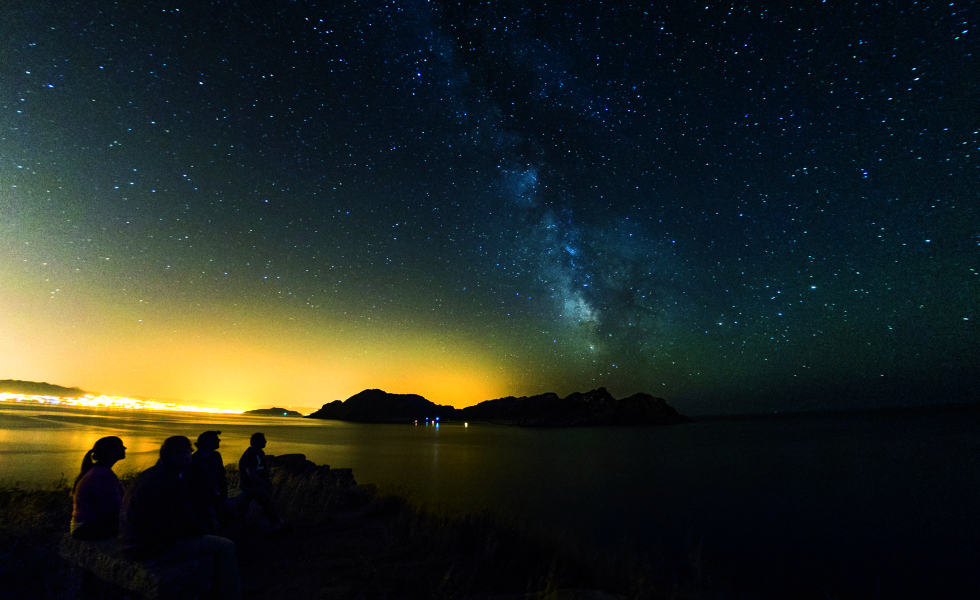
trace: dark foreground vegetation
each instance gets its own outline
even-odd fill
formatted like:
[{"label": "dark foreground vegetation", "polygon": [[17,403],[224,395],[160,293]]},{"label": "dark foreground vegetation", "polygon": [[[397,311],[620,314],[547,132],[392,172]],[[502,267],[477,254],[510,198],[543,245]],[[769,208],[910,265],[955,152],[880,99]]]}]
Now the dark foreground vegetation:
[{"label": "dark foreground vegetation", "polygon": [[[721,597],[707,589],[695,555],[683,566],[668,567],[663,561],[645,560],[624,550],[616,553],[597,553],[527,523],[506,522],[490,514],[468,515],[431,511],[369,485],[356,485],[351,477],[336,477],[345,471],[316,467],[308,462],[273,468],[279,506],[290,525],[286,531],[270,533],[256,511],[236,535],[245,599],[318,598],[370,599],[431,598],[486,600],[523,599],[696,598]],[[70,569],[57,553],[57,545],[66,531],[71,509],[68,484],[64,481],[48,489],[25,490],[11,485],[0,487],[0,589],[2,598],[80,598],[81,574]],[[237,471],[229,464],[228,474],[231,485],[237,483]],[[126,485],[133,483],[132,476],[123,479]]]}]

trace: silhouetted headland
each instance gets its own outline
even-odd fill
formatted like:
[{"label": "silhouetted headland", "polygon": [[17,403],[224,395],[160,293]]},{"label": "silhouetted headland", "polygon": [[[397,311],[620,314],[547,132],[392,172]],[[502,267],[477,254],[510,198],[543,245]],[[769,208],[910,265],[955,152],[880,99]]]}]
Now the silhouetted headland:
[{"label": "silhouetted headland", "polygon": [[243,414],[261,416],[274,416],[297,417],[302,417],[303,415],[296,411],[285,409],[287,408],[271,407],[273,408],[261,409],[257,409],[245,411]]},{"label": "silhouetted headland", "polygon": [[0,380],[0,393],[6,392],[13,393],[47,396],[72,397],[79,397],[90,393],[83,390],[77,387],[65,387],[44,382],[25,381],[8,379],[9,380]]},{"label": "silhouetted headland", "polygon": [[327,404],[306,418],[328,419],[368,423],[406,423],[438,417],[445,421],[453,418],[457,411],[454,407],[435,404],[421,396],[413,394],[392,394],[376,389],[368,389],[352,396],[345,401],[337,400]]},{"label": "silhouetted headland", "polygon": [[552,392],[528,397],[508,397],[485,401],[462,409],[435,404],[421,396],[412,394],[391,394],[377,389],[365,390],[343,401],[339,400],[326,404],[307,418],[328,419],[368,423],[410,423],[438,418],[441,422],[452,421],[485,422],[540,427],[602,426],[617,425],[662,425],[689,422],[689,418],[681,415],[663,399],[642,392],[617,400],[604,387],[584,393],[576,392],[563,398]]}]

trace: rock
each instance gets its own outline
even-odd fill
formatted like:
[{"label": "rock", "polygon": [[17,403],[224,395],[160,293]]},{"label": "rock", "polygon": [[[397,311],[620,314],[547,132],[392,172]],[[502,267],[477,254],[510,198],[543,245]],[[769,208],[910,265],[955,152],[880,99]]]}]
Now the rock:
[{"label": "rock", "polygon": [[357,485],[352,472],[352,469],[348,468],[344,468],[340,469],[330,469],[325,478],[328,482],[344,490],[355,489]]},{"label": "rock", "polygon": [[311,461],[307,460],[305,454],[293,454],[277,455],[275,456],[267,455],[268,462],[271,467],[278,467],[283,468],[291,472],[303,472],[318,466]]},{"label": "rock", "polygon": [[87,570],[99,578],[131,592],[146,600],[162,599],[194,598],[203,596],[209,589],[212,571],[211,557],[204,556],[185,561],[161,563],[154,561],[135,561],[121,557],[118,539],[85,541],[77,540],[66,534],[59,547],[59,555],[76,567]]}]

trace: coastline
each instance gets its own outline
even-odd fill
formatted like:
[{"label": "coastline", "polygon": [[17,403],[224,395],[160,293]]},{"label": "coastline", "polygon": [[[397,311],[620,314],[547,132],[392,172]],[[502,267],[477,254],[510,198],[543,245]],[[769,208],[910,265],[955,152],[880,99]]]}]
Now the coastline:
[{"label": "coastline", "polygon": [[[695,563],[681,573],[627,552],[600,553],[529,523],[506,522],[491,513],[471,514],[436,512],[410,502],[400,495],[357,484],[350,469],[334,469],[308,461],[301,455],[287,455],[271,459],[277,504],[290,527],[285,533],[269,533],[255,506],[236,538],[245,598],[257,600],[285,598],[469,598],[475,600],[530,598],[710,598]],[[57,544],[66,532],[71,510],[68,482],[64,480],[44,489],[0,488],[0,585],[14,598],[80,598],[80,574],[57,556]],[[237,466],[225,466],[230,486],[237,485]]]}]

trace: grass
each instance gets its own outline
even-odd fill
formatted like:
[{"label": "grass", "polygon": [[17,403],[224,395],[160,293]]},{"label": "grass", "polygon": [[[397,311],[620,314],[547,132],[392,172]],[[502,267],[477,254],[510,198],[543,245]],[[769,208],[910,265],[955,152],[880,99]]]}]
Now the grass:
[{"label": "grass", "polygon": [[[407,501],[402,495],[342,480],[322,469],[291,470],[273,469],[277,505],[291,529],[288,533],[270,534],[261,527],[244,527],[236,538],[246,599],[253,600],[291,598],[356,598],[509,599],[627,598],[639,600],[700,598],[710,596],[699,572],[701,558],[695,546],[686,569],[668,568],[663,560],[653,560],[624,548],[614,552],[599,552],[578,543],[570,536],[528,523],[501,519],[492,513],[466,514],[430,509]],[[56,554],[57,542],[69,527],[71,504],[67,481],[46,488],[24,489],[12,484],[0,485],[0,586],[6,598],[77,598],[79,579]],[[229,486],[237,486],[237,470],[228,465]],[[250,519],[261,521],[254,505]]]},{"label": "grass", "polygon": [[[407,501],[403,494],[364,486],[346,490],[308,473],[273,470],[278,505],[289,523],[303,524],[304,530],[285,537],[285,543],[255,559],[257,565],[278,555],[271,567],[308,589],[345,590],[336,597],[393,598],[479,598],[499,597],[568,598],[573,590],[592,590],[592,597],[620,597],[640,600],[666,598],[679,599],[704,597],[707,589],[698,547],[692,547],[689,559],[681,569],[623,547],[613,552],[597,551],[576,541],[573,536],[524,521],[504,519],[491,512],[469,514],[433,509]],[[270,583],[277,591],[268,595],[271,599],[283,590]],[[308,550],[291,552],[294,547]]]},{"label": "grass", "polygon": [[57,543],[68,529],[71,515],[70,485],[63,479],[55,485],[42,488],[24,488],[8,483],[0,484],[0,588],[5,598],[73,598],[77,582],[56,552]]}]

